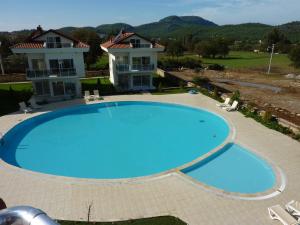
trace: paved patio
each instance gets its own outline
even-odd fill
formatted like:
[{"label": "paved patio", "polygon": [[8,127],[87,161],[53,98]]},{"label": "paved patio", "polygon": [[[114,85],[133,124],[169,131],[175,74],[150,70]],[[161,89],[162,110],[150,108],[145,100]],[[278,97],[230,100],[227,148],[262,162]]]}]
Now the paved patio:
[{"label": "paved patio", "polygon": [[[140,179],[128,182],[109,182],[101,180],[92,180],[58,177],[40,174],[13,167],[0,160],[0,195],[9,206],[22,205],[29,205],[45,210],[52,218],[71,220],[87,220],[88,205],[92,204],[91,217],[92,221],[110,221],[164,215],[170,215],[177,216],[191,225],[251,225],[255,224],[264,225],[281,224],[268,218],[267,207],[276,204],[283,205],[292,199],[300,199],[300,143],[275,131],[268,129],[251,119],[246,118],[238,112],[229,113],[216,107],[214,100],[202,95],[179,94],[158,96],[152,95],[130,95],[105,97],[105,101],[137,100],[171,102],[205,108],[221,115],[231,122],[236,130],[235,142],[250,148],[282,169],[287,179],[286,189],[278,196],[265,200],[238,200],[220,196],[202,189],[197,185],[184,179],[181,175],[174,173],[151,179]],[[4,133],[19,122],[40,113],[35,113],[31,115],[15,114],[0,117],[0,132]],[[82,99],[72,101],[52,104],[44,107],[44,111],[48,111],[77,104],[83,104]]]}]

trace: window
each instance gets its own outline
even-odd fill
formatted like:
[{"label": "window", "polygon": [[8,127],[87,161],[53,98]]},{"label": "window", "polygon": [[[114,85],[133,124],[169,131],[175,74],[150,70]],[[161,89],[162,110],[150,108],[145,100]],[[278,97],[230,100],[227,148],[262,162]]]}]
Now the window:
[{"label": "window", "polygon": [[45,95],[49,95],[50,93],[50,89],[48,81],[37,81],[35,82],[34,83],[34,84],[36,95],[41,95],[39,96]]},{"label": "window", "polygon": [[150,87],[150,76],[144,75],[136,75],[138,76],[133,76],[133,84],[134,88],[146,88]]},{"label": "window", "polygon": [[130,42],[134,48],[139,48],[140,46],[140,39],[130,39]]},{"label": "window", "polygon": [[75,83],[70,82],[66,82],[64,83],[65,87],[65,91],[67,95],[72,95],[70,96],[76,95],[76,87]]},{"label": "window", "polygon": [[62,59],[64,60],[51,59],[50,61],[49,59],[50,69],[51,73],[55,73],[70,72],[71,69],[72,71],[74,67],[73,60],[74,59]]},{"label": "window", "polygon": [[133,57],[132,59],[133,65],[149,65],[150,63],[150,57]]},{"label": "window", "polygon": [[46,66],[45,65],[45,61],[42,59],[32,59],[32,69],[35,70],[44,70]]},{"label": "window", "polygon": [[128,56],[117,56],[116,58],[117,64],[129,64],[129,60]]},{"label": "window", "polygon": [[59,36],[55,37],[51,36],[53,37],[47,37],[47,48],[61,48],[62,46],[61,42],[61,38]]},{"label": "window", "polygon": [[65,94],[64,87],[64,83],[62,81],[58,81],[56,82],[52,82],[52,84],[53,92],[54,96],[61,96]]},{"label": "window", "polygon": [[118,78],[118,86],[122,89],[127,90],[129,87],[129,75],[123,74],[121,75],[119,75]]},{"label": "window", "polygon": [[140,57],[133,57],[132,60],[132,64],[135,65],[141,65],[142,62],[142,58]]}]

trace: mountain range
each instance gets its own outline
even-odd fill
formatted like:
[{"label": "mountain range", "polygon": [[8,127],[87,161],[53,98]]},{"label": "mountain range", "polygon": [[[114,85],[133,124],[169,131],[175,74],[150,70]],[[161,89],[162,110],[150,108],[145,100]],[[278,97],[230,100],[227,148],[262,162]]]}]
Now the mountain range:
[{"label": "mountain range", "polygon": [[[136,32],[144,36],[151,38],[176,38],[188,35],[192,35],[201,39],[205,39],[217,36],[229,38],[236,40],[262,40],[268,32],[275,28],[277,28],[283,32],[292,42],[300,42],[300,21],[274,26],[260,23],[247,23],[235,25],[224,25],[220,26],[213,22],[197,16],[170,16],[160,20],[157,22],[150,23],[137,26],[133,26],[125,23],[105,24],[94,27],[80,27],[87,29],[96,31],[99,35],[103,37],[118,33],[122,29],[129,31]],[[64,27],[59,29],[61,32],[69,33],[80,28],[74,27]],[[31,32],[29,30],[12,32],[12,34],[23,32],[23,34]]]}]

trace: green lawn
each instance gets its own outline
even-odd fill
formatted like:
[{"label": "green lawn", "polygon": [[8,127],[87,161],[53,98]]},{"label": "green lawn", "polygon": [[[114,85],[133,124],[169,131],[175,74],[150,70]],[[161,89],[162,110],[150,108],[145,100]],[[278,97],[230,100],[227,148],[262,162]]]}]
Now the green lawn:
[{"label": "green lawn", "polygon": [[[32,95],[32,85],[29,81],[29,83],[0,83],[0,103],[1,101],[0,110],[0,116],[19,110],[18,102],[27,102]],[[113,86],[110,82],[108,78],[100,78],[100,86],[97,84],[98,78],[93,78],[89,79],[85,79],[81,80],[82,86],[82,91],[87,90],[91,91],[95,90],[99,88],[101,95],[110,95],[115,93],[115,90]]]},{"label": "green lawn", "polygon": [[89,224],[98,225],[188,225],[177,218],[169,216],[165,216],[163,217],[150,218],[144,219],[134,220],[119,222],[103,222],[95,223],[79,222],[61,221],[57,221],[62,225],[91,225]]},{"label": "green lawn", "polygon": [[[259,68],[267,68],[270,58],[270,54],[266,53],[257,53],[259,54],[252,52],[241,52],[231,51],[227,58],[223,59],[202,59],[202,60],[204,64],[216,64],[214,63],[225,65],[227,68],[232,69],[236,69],[245,68],[249,69],[254,68],[254,69]],[[290,64],[292,63],[286,54],[277,54],[279,55],[274,54],[272,64],[275,68],[276,67],[284,69],[293,69]]]},{"label": "green lawn", "polygon": [[6,84],[0,83],[0,90],[9,90],[10,88],[10,86],[13,90],[17,91],[21,91],[23,90],[30,91],[32,88],[32,84],[30,83],[18,83]]},{"label": "green lawn", "polygon": [[[231,51],[227,58],[219,58],[213,59],[201,58],[204,65],[215,64],[219,64],[223,65],[228,69],[259,69],[267,71],[268,66],[270,58],[270,54],[266,53],[258,53],[242,51]],[[281,73],[287,73],[300,72],[300,70],[295,69],[291,66],[291,62],[286,54],[274,54],[272,64],[273,71]],[[183,57],[194,57],[199,59],[199,56],[192,54],[187,54]],[[159,57],[166,57],[164,54]]]},{"label": "green lawn", "polygon": [[[0,90],[9,90],[10,88],[10,87],[15,91],[20,91],[25,90],[23,91],[28,91],[32,90],[32,85],[29,81],[28,83],[0,83]],[[91,78],[89,79],[82,79],[81,82],[83,84],[92,85],[96,85],[97,83],[97,79],[99,78]],[[106,85],[107,85],[111,84],[108,78],[100,78],[101,84]]]}]

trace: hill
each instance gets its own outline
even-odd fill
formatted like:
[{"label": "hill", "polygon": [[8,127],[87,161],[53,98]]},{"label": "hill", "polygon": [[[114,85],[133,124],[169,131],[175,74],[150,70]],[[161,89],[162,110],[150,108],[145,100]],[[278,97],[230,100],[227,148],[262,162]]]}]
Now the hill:
[{"label": "hill", "polygon": [[[123,23],[107,24],[100,25],[96,27],[82,27],[85,29],[94,30],[102,37],[107,37],[113,34],[117,34],[122,28],[128,31],[136,32],[144,36],[151,38],[178,38],[190,35],[199,39],[206,39],[217,36],[221,37],[230,38],[236,40],[262,40],[268,32],[275,28],[277,28],[283,32],[293,42],[300,42],[300,22],[298,21],[293,22],[276,26],[274,26],[258,23],[249,23],[233,25],[224,25],[220,26],[210,21],[198,16],[170,16],[155,22],[132,27],[130,24]],[[0,32],[0,35],[12,35],[20,34],[24,35],[29,33],[31,30],[23,30],[9,33],[7,32]],[[74,27],[64,27],[59,29],[63,32],[69,33],[80,28]]]}]

